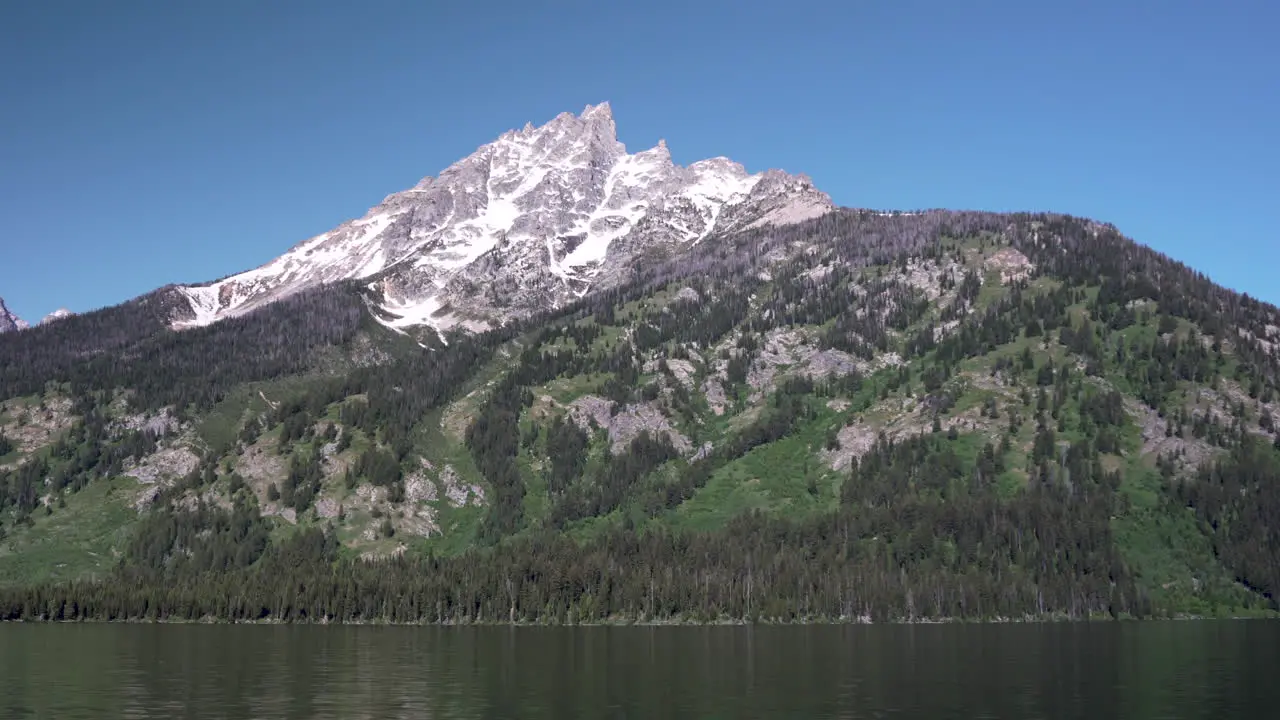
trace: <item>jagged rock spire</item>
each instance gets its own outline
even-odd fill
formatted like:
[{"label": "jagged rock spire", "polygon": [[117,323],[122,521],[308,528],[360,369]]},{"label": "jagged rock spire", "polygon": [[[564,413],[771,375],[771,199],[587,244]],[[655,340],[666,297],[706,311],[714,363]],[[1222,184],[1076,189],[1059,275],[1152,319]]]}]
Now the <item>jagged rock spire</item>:
[{"label": "jagged rock spire", "polygon": [[3,298],[0,298],[0,333],[20,330],[27,328],[27,323],[10,311],[5,304]]}]

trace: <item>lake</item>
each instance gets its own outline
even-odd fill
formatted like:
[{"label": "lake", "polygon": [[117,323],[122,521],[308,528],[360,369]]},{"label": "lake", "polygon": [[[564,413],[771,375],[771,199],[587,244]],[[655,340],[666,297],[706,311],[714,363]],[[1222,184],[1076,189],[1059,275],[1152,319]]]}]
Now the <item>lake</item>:
[{"label": "lake", "polygon": [[1173,621],[1137,623],[750,627],[453,628],[419,627],[104,625],[0,625],[0,718],[486,718],[721,719],[878,718],[1272,718],[1280,707],[1280,621]]}]

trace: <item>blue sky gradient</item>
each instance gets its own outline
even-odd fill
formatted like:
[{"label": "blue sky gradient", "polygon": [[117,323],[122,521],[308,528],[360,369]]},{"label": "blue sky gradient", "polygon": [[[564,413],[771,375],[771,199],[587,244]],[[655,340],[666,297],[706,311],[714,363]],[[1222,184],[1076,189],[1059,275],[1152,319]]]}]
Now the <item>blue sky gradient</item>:
[{"label": "blue sky gradient", "polygon": [[32,321],[60,306],[82,311],[119,302],[168,283],[205,281],[264,263],[301,240],[358,216],[386,196],[444,168],[505,131],[605,100],[612,102],[621,140],[634,152],[665,138],[677,163],[726,154],[755,171],[776,167],[807,174],[839,204],[862,207],[1062,211],[1115,223],[1123,232],[1255,297],[1280,303],[1280,242],[1274,217],[1280,201],[1280,3],[1269,1],[922,2],[484,2],[217,0],[107,2],[14,0],[0,9],[0,214],[0,294],[18,314]]}]

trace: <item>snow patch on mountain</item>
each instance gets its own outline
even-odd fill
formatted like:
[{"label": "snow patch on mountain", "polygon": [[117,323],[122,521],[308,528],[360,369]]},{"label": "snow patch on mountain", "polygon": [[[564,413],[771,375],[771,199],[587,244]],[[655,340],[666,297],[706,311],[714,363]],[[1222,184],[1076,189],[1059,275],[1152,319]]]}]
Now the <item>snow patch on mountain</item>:
[{"label": "snow patch on mountain", "polygon": [[430,296],[417,301],[404,299],[398,300],[389,300],[380,307],[384,314],[391,315],[391,319],[379,318],[380,322],[394,329],[402,329],[419,326],[428,326],[442,333],[452,328],[460,326],[471,332],[482,332],[490,328],[486,322],[466,318],[437,296]]}]

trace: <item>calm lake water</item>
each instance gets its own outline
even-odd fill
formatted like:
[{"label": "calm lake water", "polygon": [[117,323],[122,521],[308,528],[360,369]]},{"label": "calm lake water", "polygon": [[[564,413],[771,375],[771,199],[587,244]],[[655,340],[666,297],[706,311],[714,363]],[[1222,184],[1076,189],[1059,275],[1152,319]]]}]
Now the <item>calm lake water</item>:
[{"label": "calm lake water", "polygon": [[600,718],[604,719],[727,718],[1266,718],[1280,712],[1280,623],[1263,621],[954,626],[635,628],[433,628],[97,625],[0,625],[0,718]]}]

